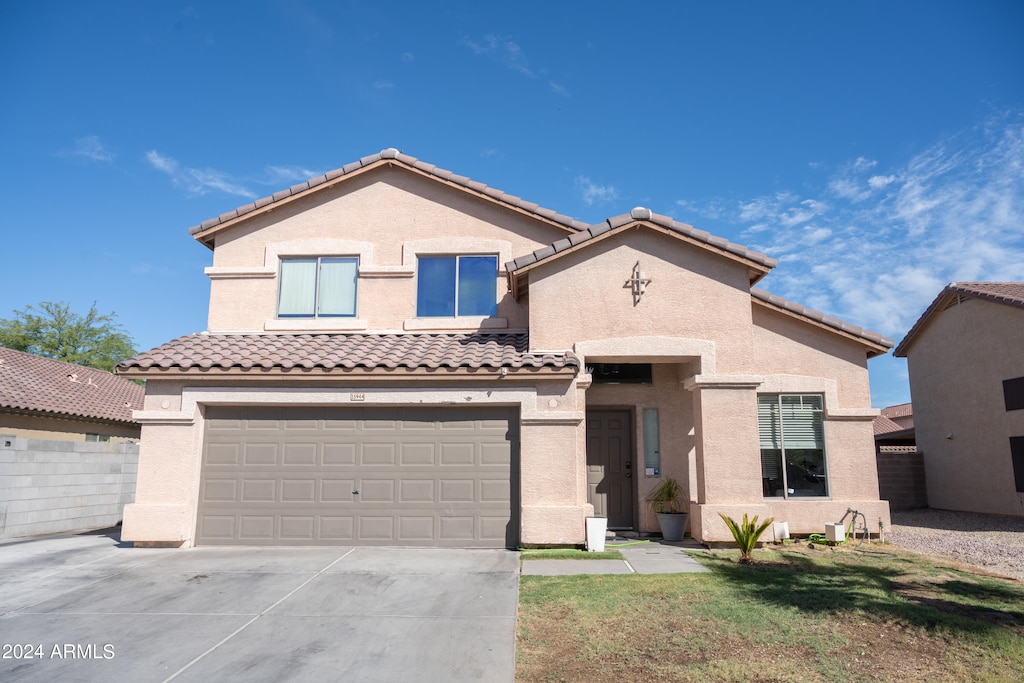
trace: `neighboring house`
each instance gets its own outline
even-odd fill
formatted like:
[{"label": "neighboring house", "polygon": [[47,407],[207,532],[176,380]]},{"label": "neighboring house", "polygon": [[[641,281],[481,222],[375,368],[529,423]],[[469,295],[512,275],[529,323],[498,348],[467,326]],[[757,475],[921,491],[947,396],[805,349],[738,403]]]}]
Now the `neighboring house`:
[{"label": "neighboring house", "polygon": [[927,479],[929,505],[935,508],[1007,515],[1024,516],[1024,282],[963,282],[949,284],[936,298],[898,346],[894,355],[908,358],[916,442],[923,455]]},{"label": "neighboring house", "polygon": [[914,435],[912,403],[907,403],[883,408],[873,422],[880,497],[888,501],[893,511],[927,507],[928,503],[924,464],[921,454],[917,449]]},{"label": "neighboring house", "polygon": [[658,526],[643,498],[666,477],[676,477],[688,495],[691,535],[709,542],[732,538],[718,514],[774,516],[797,533],[819,532],[853,508],[865,513],[871,525],[890,522],[888,503],[879,500],[866,360],[889,349],[890,340],[752,287],[777,264],[769,257],[642,208],[591,226],[389,149],[191,228],[194,238],[213,251],[208,332],[182,337],[118,365],[120,375],[147,380],[137,498],[125,511],[123,538],[141,545],[244,544],[367,544],[506,547],[583,543],[586,517],[603,515],[614,528],[656,533]]},{"label": "neighboring house", "polygon": [[0,433],[36,439],[86,441],[100,441],[138,439],[142,428],[132,418],[132,411],[142,409],[145,391],[142,386],[108,372],[0,347]]}]

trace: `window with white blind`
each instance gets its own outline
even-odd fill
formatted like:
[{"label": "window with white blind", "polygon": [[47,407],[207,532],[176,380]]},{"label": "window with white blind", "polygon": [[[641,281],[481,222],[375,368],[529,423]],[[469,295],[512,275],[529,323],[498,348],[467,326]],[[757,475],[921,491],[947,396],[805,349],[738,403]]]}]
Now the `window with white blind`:
[{"label": "window with white blind", "polygon": [[287,258],[281,260],[278,318],[353,317],[356,313],[356,291],[358,259],[354,257],[313,257],[309,258]]},{"label": "window with white blind", "polygon": [[825,455],[823,425],[823,399],[821,395],[780,394],[782,395],[758,395],[758,423],[761,458],[763,490],[764,497],[827,497],[829,493]]}]

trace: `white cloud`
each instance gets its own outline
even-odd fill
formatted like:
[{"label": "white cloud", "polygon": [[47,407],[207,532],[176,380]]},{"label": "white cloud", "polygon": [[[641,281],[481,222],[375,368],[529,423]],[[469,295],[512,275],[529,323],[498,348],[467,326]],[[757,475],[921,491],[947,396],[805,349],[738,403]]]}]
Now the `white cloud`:
[{"label": "white cloud", "polygon": [[94,135],[89,135],[75,140],[75,147],[68,153],[72,156],[76,156],[99,162],[108,162],[113,161],[116,155],[105,147],[98,136]]},{"label": "white cloud", "polygon": [[[940,140],[903,162],[879,171],[877,162],[861,157],[840,166],[814,190],[799,194],[791,190],[733,202],[716,219],[736,224],[749,246],[779,259],[779,267],[763,282],[766,289],[899,340],[949,281],[1024,280],[1024,126],[1024,111],[984,122],[975,128]],[[688,208],[721,205],[722,199],[709,202],[680,202]]]},{"label": "white cloud", "polygon": [[563,86],[553,81],[549,81],[549,85],[552,91],[564,97],[570,97],[568,90]]},{"label": "white cloud", "polygon": [[868,185],[873,189],[881,189],[896,181],[897,179],[895,175],[888,175],[886,176],[873,176],[868,179]]},{"label": "white cloud", "polygon": [[212,169],[200,169],[181,166],[175,159],[162,155],[154,149],[146,153],[146,159],[154,168],[168,175],[176,186],[181,187],[191,194],[203,195],[213,190],[247,198],[255,198],[256,194],[232,180],[230,176],[226,173]]},{"label": "white cloud", "polygon": [[255,182],[264,185],[276,186],[304,181],[322,174],[322,172],[308,169],[297,166],[283,166],[269,165],[265,167],[266,177]]},{"label": "white cloud", "polygon": [[588,205],[592,205],[596,202],[607,202],[617,199],[619,195],[615,187],[610,185],[600,185],[593,182],[588,177],[582,176],[578,176],[576,180],[576,185],[580,190],[583,201]]},{"label": "white cloud", "polygon": [[508,37],[497,36],[489,33],[477,42],[464,37],[462,42],[476,54],[491,57],[497,59],[505,66],[511,70],[530,77],[537,76],[529,66],[527,59],[519,45]]}]

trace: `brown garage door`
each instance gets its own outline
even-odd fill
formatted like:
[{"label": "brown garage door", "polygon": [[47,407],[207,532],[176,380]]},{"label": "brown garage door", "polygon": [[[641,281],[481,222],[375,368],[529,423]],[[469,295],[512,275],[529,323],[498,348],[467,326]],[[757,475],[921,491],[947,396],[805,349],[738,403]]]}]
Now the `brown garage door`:
[{"label": "brown garage door", "polygon": [[210,545],[403,545],[457,547],[515,547],[518,541],[517,519],[518,419],[511,408],[411,408],[207,407],[196,543]]}]

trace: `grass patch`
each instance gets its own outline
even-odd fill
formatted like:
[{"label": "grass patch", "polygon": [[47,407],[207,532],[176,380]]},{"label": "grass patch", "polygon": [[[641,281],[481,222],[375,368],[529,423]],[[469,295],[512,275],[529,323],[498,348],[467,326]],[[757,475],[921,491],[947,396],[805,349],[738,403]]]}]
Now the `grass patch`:
[{"label": "grass patch", "polygon": [[622,560],[623,556],[616,550],[606,550],[602,552],[589,552],[584,550],[569,548],[555,548],[553,549],[520,549],[520,556],[522,560],[561,560],[565,559],[580,560]]},{"label": "grass patch", "polygon": [[871,554],[844,548],[813,550],[799,547],[754,552],[755,565],[739,566],[737,551],[692,553],[693,557],[713,571],[705,574],[521,577],[517,664],[517,681],[789,681],[1017,681],[1024,666],[1024,586],[958,566],[875,545]]}]

